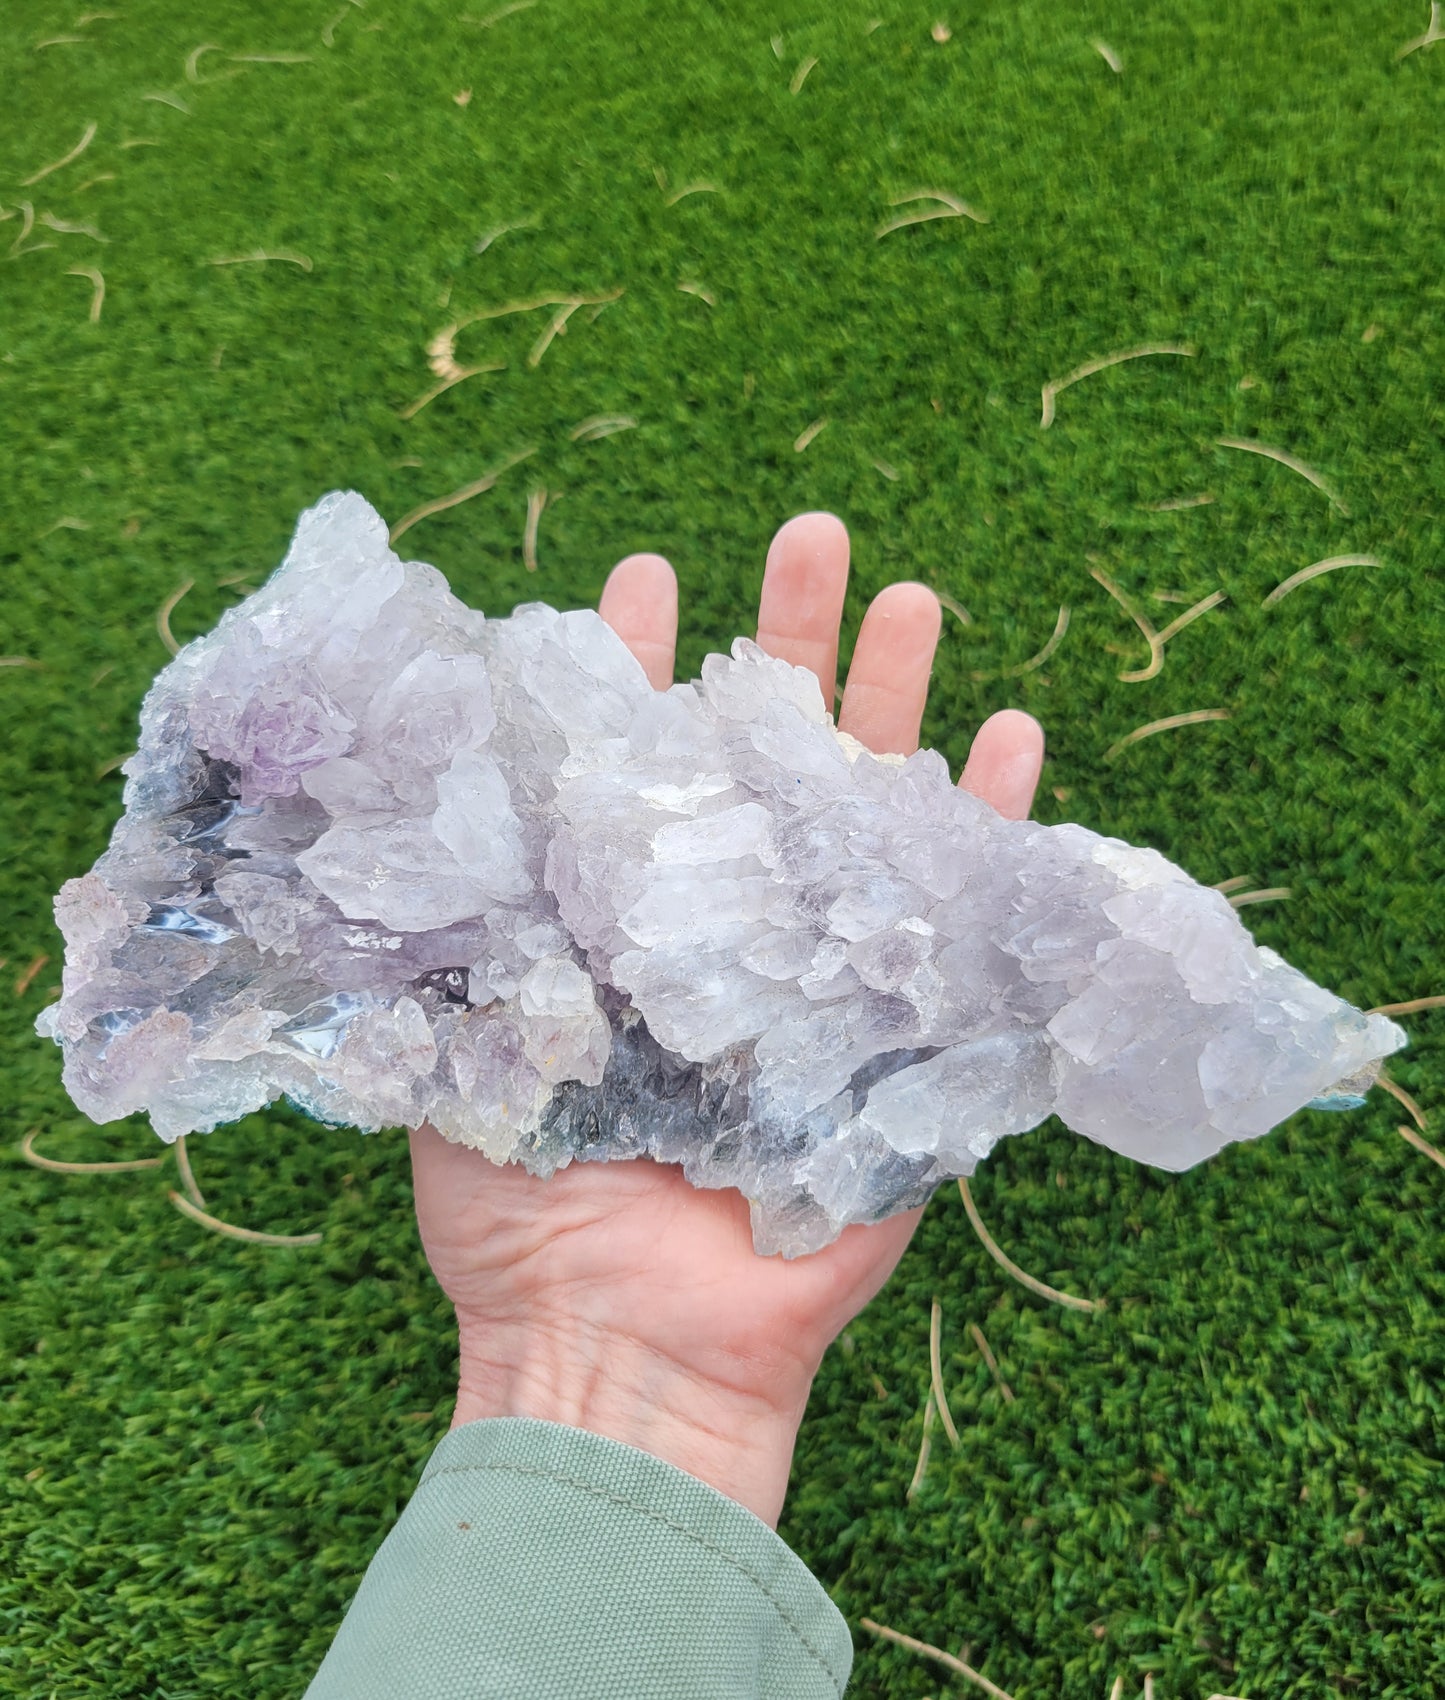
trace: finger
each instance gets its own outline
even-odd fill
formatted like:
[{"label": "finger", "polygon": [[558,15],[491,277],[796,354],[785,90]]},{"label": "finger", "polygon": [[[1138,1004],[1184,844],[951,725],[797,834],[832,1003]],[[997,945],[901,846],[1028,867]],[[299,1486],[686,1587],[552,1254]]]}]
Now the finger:
[{"label": "finger", "polygon": [[621,638],[644,669],[652,686],[665,691],[673,682],[678,620],[678,595],[676,577],[669,563],[660,555],[643,553],[626,557],[611,571],[598,604],[601,617]]},{"label": "finger", "polygon": [[757,642],[767,653],[812,670],[819,682],[825,703],[831,712],[835,698],[838,639],[848,575],[849,555],[848,533],[840,520],[831,514],[816,512],[794,517],[779,530],[769,548],[760,600]]},{"label": "finger", "polygon": [[1022,711],[1007,709],[991,715],[976,735],[959,785],[985,801],[1006,818],[1020,820],[1027,818],[1037,789],[1044,753],[1044,733],[1037,720]]},{"label": "finger", "polygon": [[921,583],[897,583],[885,589],[873,600],[863,620],[849,672],[838,725],[876,753],[910,754],[916,750],[934,655],[940,633],[941,609],[935,594]]}]

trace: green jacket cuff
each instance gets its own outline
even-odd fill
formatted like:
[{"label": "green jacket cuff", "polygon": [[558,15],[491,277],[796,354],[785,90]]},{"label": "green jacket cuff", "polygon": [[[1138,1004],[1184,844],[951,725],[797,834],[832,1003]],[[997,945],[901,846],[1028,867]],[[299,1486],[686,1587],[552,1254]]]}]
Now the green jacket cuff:
[{"label": "green jacket cuff", "polygon": [[847,1625],[820,1585],[776,1533],[740,1504],[648,1453],[584,1431],[533,1419],[475,1421],[448,1433],[429,1460],[415,1495],[373,1560],[305,1700],[588,1700],[602,1696],[645,1700],[837,1700],[846,1686],[853,1654]]}]

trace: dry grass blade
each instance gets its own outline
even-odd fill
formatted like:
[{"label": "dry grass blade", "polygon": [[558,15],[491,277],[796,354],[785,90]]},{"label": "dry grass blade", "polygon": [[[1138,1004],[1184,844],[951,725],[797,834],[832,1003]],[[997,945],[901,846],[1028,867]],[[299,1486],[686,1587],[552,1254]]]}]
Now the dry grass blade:
[{"label": "dry grass blade", "polygon": [[1241,890],[1249,885],[1251,875],[1241,875],[1231,877],[1215,884],[1210,888],[1222,894],[1224,894]]},{"label": "dry grass blade", "polygon": [[35,43],[35,50],[41,50],[58,45],[78,44],[89,40],[86,36],[65,34],[43,39]]},{"label": "dry grass blade", "polygon": [[1068,1294],[1048,1286],[1022,1269],[1007,1256],[992,1238],[982,1220],[965,1178],[959,1176],[958,1187],[967,1213],[976,1233],[988,1254],[1010,1275],[1026,1288],[1040,1296],[1069,1308],[1093,1313],[1105,1309],[1105,1301],[1088,1299]]},{"label": "dry grass blade", "polygon": [[[440,379],[464,370],[455,359],[455,338],[464,330],[474,324],[539,310],[545,307],[572,308],[585,305],[600,308],[620,298],[624,291],[620,288],[602,295],[563,295],[551,294],[505,303],[496,307],[481,308],[461,317],[434,335],[427,345],[428,364]],[[508,228],[523,228],[516,224]]]},{"label": "dry grass blade", "polygon": [[491,489],[505,472],[537,452],[535,447],[530,447],[509,457],[497,467],[477,480],[443,496],[423,504],[409,513],[392,528],[389,534],[389,543],[394,544],[407,531],[422,520],[461,504],[470,499]]},{"label": "dry grass blade", "polygon": [[933,1660],[971,1681],[996,1700],[1013,1700],[1008,1693],[961,1660],[943,1650],[864,1617],[860,1619],[860,1625],[871,1633]]},{"label": "dry grass blade", "polygon": [[247,254],[212,258],[208,263],[214,266],[224,266],[255,263],[278,262],[290,263],[309,273],[313,270],[313,263],[309,256],[296,251],[284,250],[269,251],[256,250]]},{"label": "dry grass blade", "polygon": [[801,61],[795,70],[789,84],[789,90],[792,95],[798,95],[811,72],[819,62],[816,56],[809,56]]},{"label": "dry grass blade", "polygon": [[934,593],[942,607],[956,617],[965,626],[972,624],[971,615],[963,604],[946,592],[940,591],[935,588]]},{"label": "dry grass blade", "polygon": [[958,1448],[960,1440],[947,1400],[943,1382],[941,1349],[942,1306],[935,1298],[931,1309],[929,1339],[932,1394],[945,1430],[954,1449]]},{"label": "dry grass blade", "polygon": [[994,1378],[1006,1403],[1015,1403],[1015,1394],[1002,1376],[997,1362],[982,1331],[976,1324],[969,1323],[969,1331],[979,1349],[990,1372]]},{"label": "dry grass blade", "polygon": [[1216,439],[1218,446],[1256,454],[1272,460],[1296,472],[1321,491],[1341,514],[1348,517],[1349,509],[1320,474],[1297,457],[1281,448],[1248,440],[1229,437]]},{"label": "dry grass blade", "polygon": [[1090,45],[1105,61],[1111,70],[1117,75],[1122,75],[1123,69],[1122,61],[1117,53],[1109,44],[1098,38],[1091,38]]},{"label": "dry grass blade", "polygon": [[1196,351],[1192,346],[1177,344],[1148,344],[1132,349],[1114,352],[1088,361],[1060,379],[1047,381],[1042,390],[1041,428],[1048,429],[1054,421],[1056,396],[1062,391],[1086,377],[1119,364],[1142,357],[1167,356],[1195,357]]},{"label": "dry grass blade", "polygon": [[884,460],[875,458],[872,463],[875,469],[883,476],[890,481],[898,481],[901,475],[895,466]]},{"label": "dry grass blade", "polygon": [[313,55],[308,53],[290,52],[230,55],[230,62],[244,64],[276,64],[285,65],[309,63],[313,62]]},{"label": "dry grass blade", "polygon": [[527,366],[533,370],[537,367],[554,339],[560,335],[565,335],[568,321],[582,303],[578,301],[570,301],[557,307],[544,330],[534,344],[527,357]]},{"label": "dry grass blade", "polygon": [[1109,1700],[1122,1700],[1124,1692],[1124,1679],[1122,1675],[1118,1675],[1115,1679],[1110,1691]]},{"label": "dry grass blade", "polygon": [[428,405],[452,388],[475,376],[498,372],[505,369],[505,362],[492,362],[469,367],[459,367],[399,412],[398,416],[403,420],[409,420],[414,417]]},{"label": "dry grass blade", "polygon": [[84,236],[102,243],[108,242],[108,238],[104,237],[95,226],[80,222],[64,222],[48,212],[40,215],[39,222],[46,227],[60,234]]},{"label": "dry grass blade", "polygon": [[8,250],[8,257],[16,257],[23,249],[23,245],[33,229],[35,221],[33,205],[29,202],[20,202],[19,209],[22,219],[21,229]]},{"label": "dry grass blade", "polygon": [[1039,668],[1049,659],[1058,647],[1066,633],[1070,622],[1070,608],[1061,605],[1053,634],[1040,651],[1023,664],[1004,670],[1002,676],[1006,678],[1019,677]]},{"label": "dry grass blade", "polygon": [[1292,895],[1291,888],[1268,888],[1252,891],[1243,891],[1229,897],[1230,905],[1237,909],[1247,906],[1267,902],[1288,900]]},{"label": "dry grass blade", "polygon": [[1416,1130],[1402,1124],[1398,1129],[1400,1136],[1416,1149],[1440,1166],[1445,1169],[1445,1155],[1421,1136]]},{"label": "dry grass blade", "polygon": [[174,1191],[168,1191],[168,1198],[186,1216],[214,1232],[227,1237],[248,1243],[272,1246],[293,1246],[313,1245],[321,1242],[323,1236],[319,1233],[284,1235],[247,1229],[221,1220],[199,1208],[189,1199]]},{"label": "dry grass blade", "polygon": [[163,644],[173,656],[178,654],[181,646],[172,634],[170,623],[170,617],[181,600],[194,586],[195,580],[187,579],[166,599],[157,611],[155,618],[156,628]]},{"label": "dry grass blade", "polygon": [[638,422],[633,416],[617,415],[592,416],[580,423],[568,434],[572,442],[594,442],[611,435],[637,427]]},{"label": "dry grass blade", "polygon": [[34,1150],[34,1142],[39,1130],[32,1128],[25,1133],[18,1148],[25,1161],[38,1169],[61,1174],[90,1174],[129,1172],[160,1167],[165,1157],[116,1161],[92,1162],[67,1162],[45,1157]]},{"label": "dry grass blade", "polygon": [[697,194],[708,194],[721,192],[716,185],[709,182],[697,182],[684,185],[665,198],[664,205],[668,207],[674,206],[685,198]]},{"label": "dry grass blade", "polygon": [[189,1159],[186,1136],[179,1136],[174,1147],[178,1169],[185,1192],[196,1208],[202,1210],[206,1210],[206,1200],[200,1190]]},{"label": "dry grass blade", "polygon": [[537,4],[539,0],[511,0],[511,3],[505,5],[482,18],[462,17],[461,22],[480,28],[490,28],[498,22],[507,17],[531,8]]},{"label": "dry grass blade", "polygon": [[30,187],[71,163],[85,152],[93,140],[98,130],[97,122],[91,121],[87,125],[79,141],[63,156],[39,169],[21,183],[21,187]]},{"label": "dry grass blade", "polygon": [[68,274],[87,279],[92,284],[92,296],[88,317],[91,324],[99,323],[105,296],[105,282],[101,271],[91,268],[70,268]]},{"label": "dry grass blade", "polygon": [[831,420],[827,417],[823,417],[814,421],[800,433],[793,443],[795,453],[803,453],[822,431],[826,429]]},{"label": "dry grass blade", "polygon": [[1217,499],[1211,492],[1201,492],[1193,495],[1168,499],[1153,503],[1142,504],[1146,511],[1161,512],[1168,512],[1185,510],[1213,504]]},{"label": "dry grass blade", "polygon": [[487,251],[494,242],[506,234],[536,228],[539,222],[535,215],[526,219],[512,221],[493,227],[484,233],[474,245],[473,252],[479,255]]},{"label": "dry grass blade", "polygon": [[243,74],[235,70],[225,71],[214,77],[201,77],[199,70],[199,60],[207,53],[225,51],[219,44],[206,43],[198,46],[187,56],[184,68],[185,79],[188,83],[198,86],[230,79]]},{"label": "dry grass blade", "polygon": [[958,216],[966,217],[975,222],[986,224],[990,222],[988,217],[960,198],[948,191],[931,188],[922,188],[894,198],[889,204],[896,207],[923,201],[931,201],[939,204]]},{"label": "dry grass blade", "polygon": [[338,26],[350,13],[350,7],[344,7],[332,17],[322,29],[320,38],[325,46],[329,48],[335,48],[335,31]]},{"label": "dry grass blade", "polygon": [[1349,566],[1378,566],[1382,564],[1377,557],[1367,554],[1346,554],[1321,560],[1295,573],[1281,583],[1264,598],[1261,606],[1268,607],[1282,599],[1299,586],[1327,573]]},{"label": "dry grass blade", "polygon": [[1429,26],[1424,34],[1405,43],[1396,53],[1395,57],[1397,62],[1417,51],[1431,46],[1445,38],[1445,30],[1441,26],[1442,10],[1440,0],[1431,0]]},{"label": "dry grass blade", "polygon": [[707,287],[700,283],[693,281],[683,281],[678,284],[679,291],[698,298],[711,308],[716,307],[716,297]]},{"label": "dry grass blade", "polygon": [[1168,624],[1157,636],[1161,647],[1201,616],[1219,605],[1227,599],[1227,594],[1221,590],[1213,593],[1197,602]]},{"label": "dry grass blade", "polygon": [[1405,1108],[1421,1133],[1427,1132],[1427,1124],[1423,1113],[1415,1099],[1389,1076],[1383,1072],[1378,1077],[1376,1083]]},{"label": "dry grass blade", "polygon": [[880,225],[875,232],[875,240],[880,240],[887,235],[902,229],[941,219],[949,219],[961,216],[949,208],[935,205],[932,209],[899,216]]},{"label": "dry grass blade", "polygon": [[931,1389],[925,1401],[921,1444],[914,1472],[905,1495],[906,1502],[911,1502],[921,1487],[925,1478],[931,1451],[931,1433],[936,1412],[933,1395]]},{"label": "dry grass blade", "polygon": [[1119,604],[1134,622],[1150,647],[1151,659],[1145,668],[1132,673],[1120,674],[1120,679],[1129,682],[1137,682],[1155,676],[1163,665],[1163,647],[1158,633],[1151,622],[1136,606],[1131,599],[1114,580],[1097,567],[1090,567],[1091,575]]},{"label": "dry grass blade", "polygon": [[1229,711],[1222,709],[1205,709],[1162,718],[1135,729],[1113,745],[1105,752],[1104,761],[1113,761],[1124,749],[1141,740],[1161,732],[1185,726],[1212,721],[1223,721],[1231,718]]},{"label": "dry grass blade", "polygon": [[191,115],[190,110],[179,97],[167,91],[154,91],[146,93],[141,96],[143,100],[167,105],[187,116]]},{"label": "dry grass blade", "polygon": [[42,664],[32,658],[15,656],[0,656],[0,668],[13,667],[41,670]]},{"label": "dry grass blade", "polygon": [[522,548],[524,564],[529,573],[538,571],[537,543],[540,520],[548,499],[548,493],[544,487],[529,492]]},{"label": "dry grass blade", "polygon": [[1378,1006],[1367,1013],[1391,1016],[1415,1013],[1428,1010],[1445,1007],[1445,995],[1432,995],[1397,1003]]}]

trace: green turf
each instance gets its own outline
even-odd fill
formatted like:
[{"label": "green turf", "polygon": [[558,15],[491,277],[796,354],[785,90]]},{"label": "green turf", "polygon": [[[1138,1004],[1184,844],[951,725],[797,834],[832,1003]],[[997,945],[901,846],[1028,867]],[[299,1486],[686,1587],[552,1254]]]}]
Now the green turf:
[{"label": "green turf", "polygon": [[[58,977],[50,894],[104,847],[143,688],[164,658],[153,616],[187,577],[174,629],[191,637],[278,561],[298,511],[332,486],[357,487],[393,519],[535,445],[492,492],[418,526],[406,540],[477,606],[592,602],[618,554],[657,547],[680,569],[685,668],[748,626],[770,528],[804,506],[836,509],[856,539],[850,621],[890,578],[918,575],[967,603],[973,624],[947,623],[925,735],[958,762],[985,712],[1018,703],[1044,719],[1052,749],[1038,811],[1157,846],[1209,882],[1244,874],[1293,898],[1246,912],[1259,937],[1361,1005],[1439,992],[1445,398],[1444,49],[1394,54],[1426,25],[1425,0],[1181,0],[1140,5],[983,0],[934,8],[892,0],[814,6],[543,0],[481,28],[454,3],[120,0],[116,17],[18,0],[0,18],[9,119],[0,133],[0,561],[0,651],[39,664],[0,670],[0,1042],[3,1052],[0,1693],[24,1696],[295,1696],[448,1416],[454,1345],[411,1226],[402,1142],[320,1130],[278,1111],[199,1145],[202,1186],[230,1219],[326,1233],[318,1250],[258,1250],[212,1237],[169,1206],[170,1170],[81,1180],[34,1172],[11,1153],[29,1126],[57,1157],[147,1154],[145,1125],[91,1130],[60,1092],[58,1055],[30,1032]],[[1038,1275],[1110,1301],[1094,1318],[1032,1299],[986,1259],[954,1194],[938,1196],[893,1285],[827,1358],[802,1434],[784,1532],[854,1623],[865,1614],[960,1651],[1021,1700],[1102,1700],[1116,1675],[1161,1697],[1422,1696],[1445,1686],[1442,1172],[1397,1137],[1398,1108],[1380,1097],[1349,1118],[1309,1115],[1182,1178],[1141,1169],[1055,1129],[1007,1143],[975,1187],[999,1239]],[[459,359],[507,363],[400,419],[430,383],[425,343],[459,312],[538,294],[621,290],[527,366],[541,313],[463,332]],[[1166,620],[1153,590],[1230,598],[1171,643],[1159,678],[1121,684],[1146,653],[1092,563]],[[857,1694],[897,1699],[942,1693],[945,1674],[858,1631]],[[912,1504],[935,1295],[960,1452],[942,1443]],[[1094,356],[1152,341],[1189,341],[1198,357],[1142,359],[1078,383],[1040,431],[1039,386]],[[1444,1014],[1418,1016],[1396,1074],[1430,1108],[1445,1083]],[[873,237],[898,194],[944,188],[986,213]],[[1163,734],[1105,762],[1112,742],[1152,718],[1218,706],[1233,718]],[[1285,446],[1325,475],[1338,503],[1283,466],[1215,445],[1225,435]],[[1266,591],[1310,561],[1376,554],[1264,608]],[[528,491],[551,490],[533,575],[520,554]],[[638,428],[590,445],[567,433],[597,413],[632,414]],[[1065,603],[1073,623],[1046,667],[1002,679],[1043,645]],[[1005,1404],[966,1329],[981,1325],[1017,1398]],[[83,157],[24,188],[96,121]],[[88,323],[92,284],[71,266],[104,271],[103,315]],[[1208,491],[1213,503],[1159,513],[1147,504]],[[210,264],[264,249],[310,262]],[[305,62],[232,64],[225,55],[285,52]],[[490,228],[535,219],[475,253]]]}]

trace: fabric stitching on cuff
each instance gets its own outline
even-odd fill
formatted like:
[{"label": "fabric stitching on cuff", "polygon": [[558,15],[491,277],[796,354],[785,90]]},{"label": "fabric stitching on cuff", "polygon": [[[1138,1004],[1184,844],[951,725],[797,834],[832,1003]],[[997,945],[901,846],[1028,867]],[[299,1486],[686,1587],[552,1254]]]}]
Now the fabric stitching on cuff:
[{"label": "fabric stitching on cuff", "polygon": [[783,1602],[760,1576],[721,1546],[646,1505],[561,1472],[518,1464],[488,1463],[440,1467],[429,1471],[418,1492],[437,1476],[491,1471],[536,1477],[567,1486],[642,1514],[651,1520],[684,1536],[745,1575],[771,1602],[779,1616],[840,1695],[844,1692],[829,1662],[794,1619]]}]

